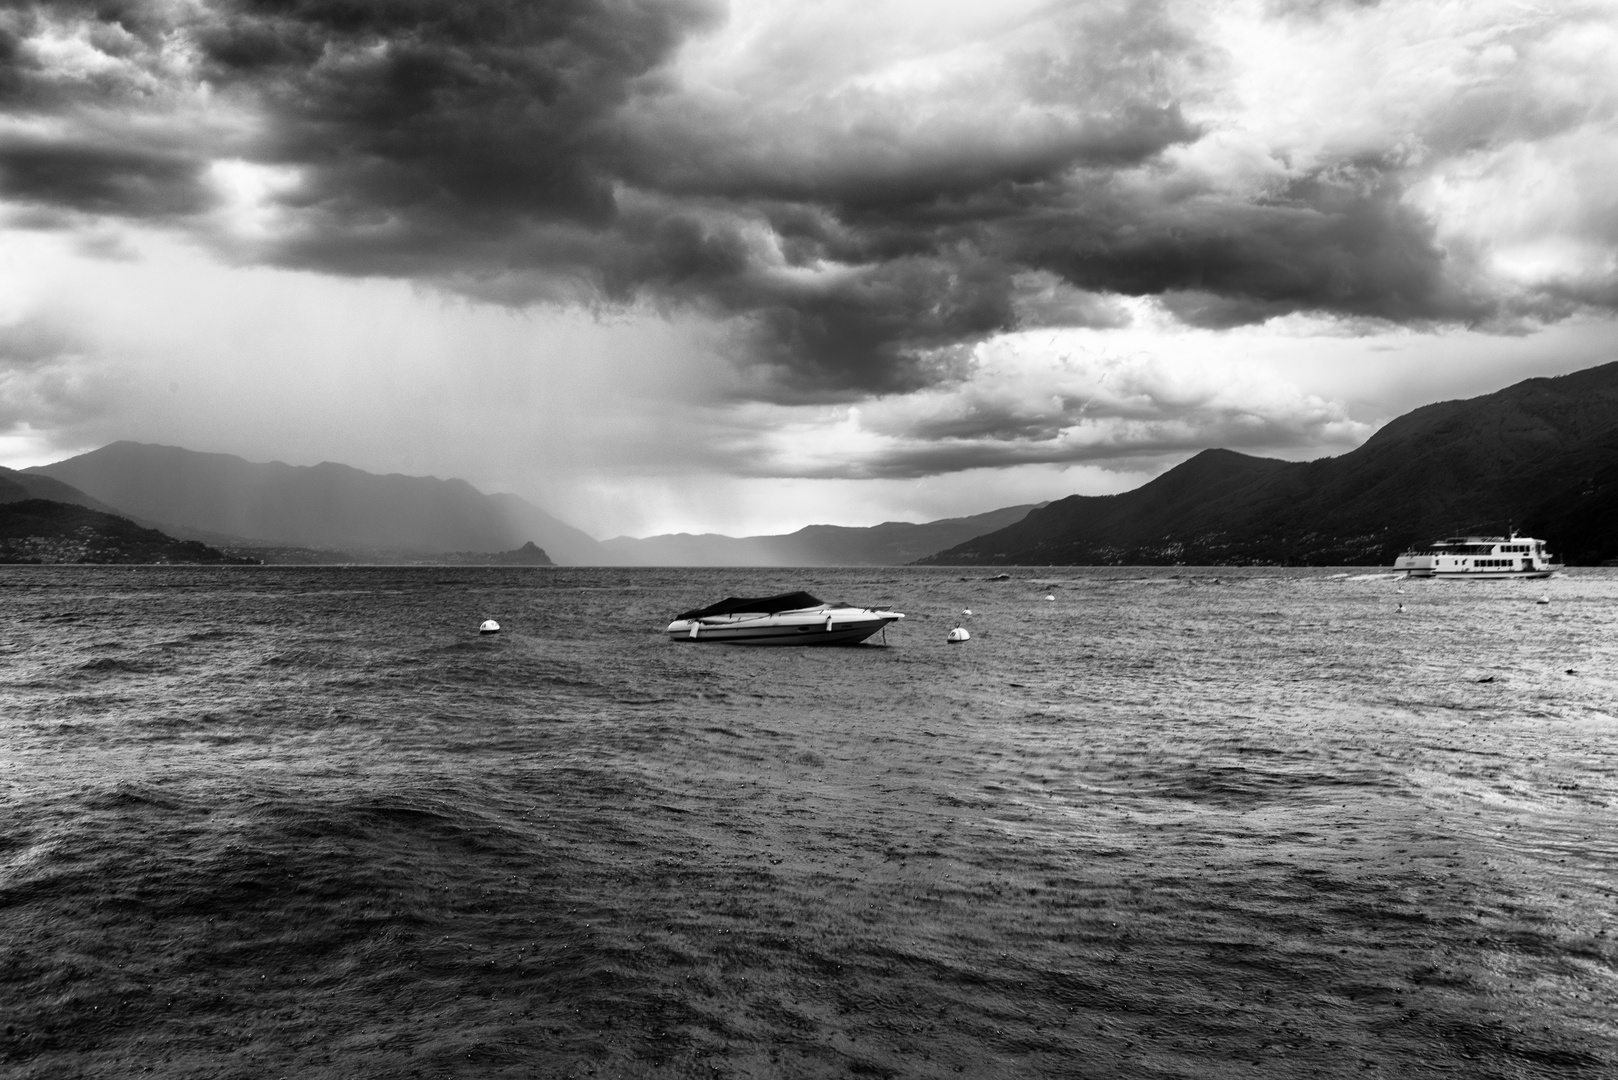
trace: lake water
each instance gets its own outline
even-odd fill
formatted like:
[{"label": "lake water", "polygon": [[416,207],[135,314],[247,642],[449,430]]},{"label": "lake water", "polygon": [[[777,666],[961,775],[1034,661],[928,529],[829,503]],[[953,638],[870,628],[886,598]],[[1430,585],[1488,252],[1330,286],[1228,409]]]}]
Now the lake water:
[{"label": "lake water", "polygon": [[[0,1076],[201,1077],[1613,1077],[1618,1067],[1618,570],[1572,571],[1550,582],[1409,582],[1354,570],[1014,569],[1008,582],[954,569],[765,571],[9,567],[0,569]],[[670,642],[659,631],[676,612],[721,598],[795,589],[909,613],[880,646],[761,649]],[[973,640],[945,644],[959,617]]]}]

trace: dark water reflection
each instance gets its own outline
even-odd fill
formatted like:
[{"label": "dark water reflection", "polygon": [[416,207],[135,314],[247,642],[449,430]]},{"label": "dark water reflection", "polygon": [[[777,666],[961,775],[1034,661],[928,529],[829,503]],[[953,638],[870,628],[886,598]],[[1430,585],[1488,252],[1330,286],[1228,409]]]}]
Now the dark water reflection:
[{"label": "dark water reflection", "polygon": [[[7,568],[0,588],[0,1074],[20,1076],[1115,1076],[1119,1077],[1612,1076],[1617,1064],[1616,573],[1590,570],[1545,583],[1421,583],[1320,571],[1023,571],[1004,583],[963,571],[644,571]],[[793,588],[909,612],[884,648],[760,650],[670,643],[656,632],[672,613],[727,593]],[[971,643],[943,642],[965,607]],[[475,635],[485,616],[507,628],[497,639]]]}]

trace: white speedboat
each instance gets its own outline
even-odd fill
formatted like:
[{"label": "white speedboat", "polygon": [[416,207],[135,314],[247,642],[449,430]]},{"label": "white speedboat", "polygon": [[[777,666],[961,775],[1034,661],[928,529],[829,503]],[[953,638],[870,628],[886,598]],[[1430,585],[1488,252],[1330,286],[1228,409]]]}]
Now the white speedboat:
[{"label": "white speedboat", "polygon": [[711,642],[756,645],[828,645],[857,643],[905,616],[901,613],[826,603],[803,591],[762,598],[728,598],[713,605],[679,614],[666,628],[671,639],[678,641]]},{"label": "white speedboat", "polygon": [[1439,540],[1425,547],[1411,549],[1397,558],[1395,571],[1404,571],[1408,577],[1465,578],[1476,579],[1548,578],[1563,567],[1552,561],[1543,540],[1519,536],[1514,533],[1506,537],[1455,537]]}]

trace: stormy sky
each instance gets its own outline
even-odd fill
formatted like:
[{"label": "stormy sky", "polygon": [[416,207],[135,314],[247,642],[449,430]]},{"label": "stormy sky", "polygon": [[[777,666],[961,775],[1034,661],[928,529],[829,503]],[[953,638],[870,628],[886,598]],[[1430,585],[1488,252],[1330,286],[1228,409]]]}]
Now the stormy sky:
[{"label": "stormy sky", "polygon": [[869,0],[111,0],[0,5],[0,463],[32,465],[126,437],[269,459],[450,476],[525,495],[598,536],[680,530],[744,533],[971,513],[1017,502],[1126,489],[1209,445],[1298,459],[1342,452],[1409,407],[1618,358],[1618,2],[1516,2]]}]

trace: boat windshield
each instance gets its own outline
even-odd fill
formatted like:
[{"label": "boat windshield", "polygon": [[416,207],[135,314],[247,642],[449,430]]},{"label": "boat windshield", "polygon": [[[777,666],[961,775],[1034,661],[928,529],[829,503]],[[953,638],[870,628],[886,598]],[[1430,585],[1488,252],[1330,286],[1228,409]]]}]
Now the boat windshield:
[{"label": "boat windshield", "polygon": [[824,602],[806,592],[799,591],[762,598],[746,598],[730,597],[710,606],[685,612],[676,616],[676,620],[700,619],[712,616],[746,613],[772,614],[785,611],[824,606]]}]

